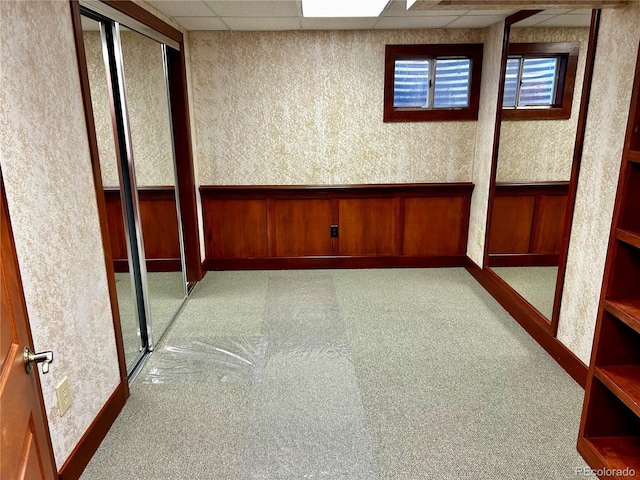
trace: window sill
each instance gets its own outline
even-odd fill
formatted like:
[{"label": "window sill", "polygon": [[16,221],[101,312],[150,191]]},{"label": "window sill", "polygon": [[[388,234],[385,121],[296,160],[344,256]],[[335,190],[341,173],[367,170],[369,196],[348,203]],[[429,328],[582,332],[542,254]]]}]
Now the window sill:
[{"label": "window sill", "polygon": [[567,108],[545,108],[539,109],[535,108],[529,109],[502,109],[502,120],[510,121],[525,120],[567,120],[571,118],[571,107]]}]

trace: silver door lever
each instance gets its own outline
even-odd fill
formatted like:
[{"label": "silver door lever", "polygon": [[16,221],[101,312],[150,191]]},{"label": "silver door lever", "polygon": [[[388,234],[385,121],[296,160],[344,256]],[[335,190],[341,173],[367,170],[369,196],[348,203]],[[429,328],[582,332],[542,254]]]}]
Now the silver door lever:
[{"label": "silver door lever", "polygon": [[25,369],[27,373],[30,373],[33,365],[38,363],[42,363],[42,373],[45,374],[49,372],[49,366],[53,361],[53,351],[48,351],[37,353],[32,353],[29,347],[25,347],[24,352],[24,357]]}]

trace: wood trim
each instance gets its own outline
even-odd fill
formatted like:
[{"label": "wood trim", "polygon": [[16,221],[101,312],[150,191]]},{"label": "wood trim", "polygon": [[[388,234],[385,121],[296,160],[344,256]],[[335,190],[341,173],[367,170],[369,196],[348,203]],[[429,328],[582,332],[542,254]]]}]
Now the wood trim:
[{"label": "wood trim", "polygon": [[541,254],[489,254],[489,265],[492,267],[508,267],[541,266],[557,266],[559,261],[559,255]]},{"label": "wood trim", "polygon": [[[146,261],[146,266],[147,272],[178,272],[182,271],[181,259],[177,258],[169,258],[167,259],[155,259]],[[127,259],[115,259],[113,262],[115,273],[124,273],[129,272],[129,265]]]},{"label": "wood trim", "polygon": [[551,322],[553,335],[556,336],[558,330],[561,304],[564,288],[570,239],[572,228],[582,158],[591,91],[598,36],[601,14],[601,10],[593,10],[591,22],[580,107],[577,126],[572,169],[567,196],[567,205],[563,233],[562,244],[559,257],[559,265],[552,318]]},{"label": "wood trim", "polygon": [[200,281],[203,277],[199,232],[197,196],[193,158],[189,106],[187,86],[186,63],[183,43],[180,39],[180,52],[167,48],[167,54],[169,78],[169,87],[171,99],[171,111],[173,128],[180,210],[184,244],[187,281]]},{"label": "wood trim", "polygon": [[[384,102],[383,117],[383,122],[451,121],[478,120],[480,86],[482,70],[483,44],[410,44],[408,45],[386,45],[385,50]],[[462,56],[471,58],[471,82],[469,88],[469,107],[453,109],[410,109],[394,108],[393,104],[394,94],[394,83],[395,61],[398,57],[407,59],[419,57],[426,57],[431,58],[452,55]]]},{"label": "wood trim", "polygon": [[247,199],[256,198],[263,199],[270,198],[275,199],[330,198],[338,197],[343,198],[362,198],[373,197],[377,198],[390,197],[436,197],[470,195],[474,187],[472,182],[460,182],[456,183],[428,183],[394,184],[313,185],[241,186],[224,186],[204,185],[199,187],[202,197],[220,199]]},{"label": "wood trim", "polygon": [[59,471],[59,476],[60,480],[75,480],[79,478],[124,406],[129,395],[129,391],[126,379],[120,383],[87,430]]},{"label": "wood trim", "polygon": [[436,267],[461,267],[466,266],[466,255],[436,255],[414,256],[334,256],[312,257],[282,257],[227,259],[206,259],[203,265],[206,270],[268,270],[291,269],[339,269],[362,268],[382,268],[415,267],[427,268]]},{"label": "wood trim", "polygon": [[587,366],[553,335],[548,321],[532,306],[521,297],[515,294],[512,288],[493,272],[488,269],[481,269],[470,260],[467,266],[468,271],[509,313],[556,361],[576,382],[584,388],[587,380]]},{"label": "wood trim", "polygon": [[570,182],[565,182],[559,181],[558,182],[524,183],[496,182],[495,186],[496,190],[496,195],[501,197],[508,196],[535,195],[567,195],[570,187]]},{"label": "wood trim", "polygon": [[80,84],[91,162],[102,241],[111,309],[115,334],[115,340],[121,381],[125,386],[125,399],[129,396],[127,372],[117,294],[113,264],[113,260],[105,199],[100,164],[95,126],[91,100],[86,58],[81,21],[80,6],[78,0],[70,0],[72,21],[77,57]]},{"label": "wood trim", "polygon": [[101,0],[102,2],[128,16],[144,24],[162,34],[174,40],[180,44],[181,51],[184,48],[183,43],[183,34],[178,30],[157,17],[147,10],[131,1],[125,0]]}]

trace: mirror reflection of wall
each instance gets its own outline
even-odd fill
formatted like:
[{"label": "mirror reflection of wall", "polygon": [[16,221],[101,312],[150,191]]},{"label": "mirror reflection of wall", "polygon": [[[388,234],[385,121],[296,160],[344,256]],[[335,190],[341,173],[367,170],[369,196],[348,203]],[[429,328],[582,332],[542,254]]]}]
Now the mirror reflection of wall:
[{"label": "mirror reflection of wall", "polygon": [[[509,38],[509,52],[496,178],[496,185],[489,241],[489,267],[548,319],[552,317],[569,188],[590,30],[591,10],[551,10],[539,13],[512,25]],[[570,87],[573,79],[573,94],[568,103],[565,94]]]}]

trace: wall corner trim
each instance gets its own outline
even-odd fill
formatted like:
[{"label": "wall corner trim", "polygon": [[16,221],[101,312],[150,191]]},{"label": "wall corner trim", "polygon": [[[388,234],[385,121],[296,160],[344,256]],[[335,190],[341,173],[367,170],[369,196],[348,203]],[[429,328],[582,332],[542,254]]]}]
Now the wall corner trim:
[{"label": "wall corner trim", "polygon": [[122,381],[116,388],[111,396],[87,430],[59,471],[59,480],[77,480],[81,475],[124,406],[128,396],[128,384]]}]

